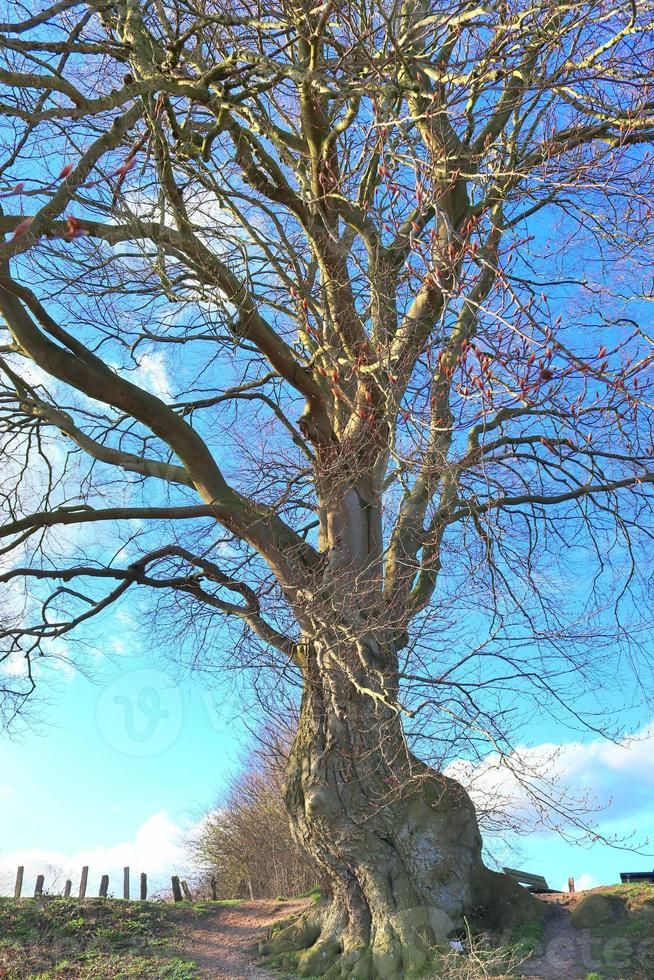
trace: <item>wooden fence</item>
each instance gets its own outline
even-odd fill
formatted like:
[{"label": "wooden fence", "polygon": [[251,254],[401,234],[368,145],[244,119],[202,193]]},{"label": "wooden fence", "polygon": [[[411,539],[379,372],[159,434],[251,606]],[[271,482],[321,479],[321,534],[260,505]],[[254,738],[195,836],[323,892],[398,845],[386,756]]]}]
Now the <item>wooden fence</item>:
[{"label": "wooden fence", "polygon": [[[171,879],[172,894],[174,902],[180,902],[184,900],[193,901],[193,896],[187,882],[174,875]],[[81,871],[78,895],[79,899],[87,898],[89,866],[84,866]],[[127,865],[123,870],[122,897],[124,901],[132,901],[130,891],[130,869]],[[14,899],[20,899],[23,895],[24,866],[19,866],[17,870],[14,892]],[[140,873],[139,901],[147,900],[148,886],[146,873]],[[108,874],[102,874],[98,897],[107,898],[109,887],[110,878]],[[34,898],[43,898],[45,878],[44,874],[39,874],[36,879]],[[71,898],[72,880],[66,879],[62,895],[63,898]],[[211,891],[213,900],[217,898],[217,886],[215,878],[211,878]]]}]

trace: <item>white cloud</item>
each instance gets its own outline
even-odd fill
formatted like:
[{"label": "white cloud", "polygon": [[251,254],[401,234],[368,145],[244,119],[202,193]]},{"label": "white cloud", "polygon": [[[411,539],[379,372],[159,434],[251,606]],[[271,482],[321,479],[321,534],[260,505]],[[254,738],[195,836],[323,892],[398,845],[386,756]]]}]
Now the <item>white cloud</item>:
[{"label": "white cloud", "polygon": [[[36,683],[42,682],[47,683],[55,677],[59,680],[72,681],[76,674],[76,669],[70,658],[67,645],[54,639],[50,644],[47,656],[31,659],[31,674]],[[23,651],[17,650],[11,652],[0,660],[0,677],[19,678],[26,677],[28,665]]]},{"label": "white cloud", "polygon": [[0,673],[10,677],[22,677],[26,672],[26,667],[25,656],[23,653],[14,651],[8,655],[0,664]]},{"label": "white cloud", "polygon": [[[621,820],[631,820],[638,824],[637,815],[650,811],[654,784],[654,720],[634,734],[617,743],[595,738],[589,742],[545,743],[536,746],[519,748],[503,760],[494,752],[477,765],[460,759],[447,767],[446,773],[461,781],[468,789],[481,814],[494,810],[506,812],[518,823],[526,822],[536,829],[546,827],[552,822],[559,822],[555,805],[557,800],[570,809],[596,811],[603,824]],[[541,804],[540,814],[535,811],[528,787],[539,797],[553,801],[550,806]]]},{"label": "white cloud", "polygon": [[171,401],[173,397],[166,367],[164,354],[160,352],[150,352],[142,355],[138,360],[140,380],[145,387],[164,401]]},{"label": "white cloud", "polygon": [[[597,877],[588,873],[584,873],[575,879],[575,891],[582,891],[594,888],[600,885],[601,883]],[[567,880],[561,890],[563,891],[568,889]]]},{"label": "white cloud", "polygon": [[0,858],[0,894],[8,894],[13,887],[16,869],[20,864],[25,867],[24,894],[31,894],[37,874],[45,874],[45,890],[60,891],[67,877],[73,881],[73,895],[77,890],[81,868],[89,865],[88,896],[97,895],[101,876],[109,874],[109,892],[122,897],[123,868],[128,865],[131,870],[131,889],[133,894],[137,893],[139,876],[142,871],[148,873],[148,885],[150,894],[170,885],[170,875],[177,874],[183,876],[189,873],[191,863],[186,850],[186,841],[193,830],[192,826],[174,821],[165,810],[151,816],[139,827],[132,840],[70,852],[32,848],[19,849]]}]

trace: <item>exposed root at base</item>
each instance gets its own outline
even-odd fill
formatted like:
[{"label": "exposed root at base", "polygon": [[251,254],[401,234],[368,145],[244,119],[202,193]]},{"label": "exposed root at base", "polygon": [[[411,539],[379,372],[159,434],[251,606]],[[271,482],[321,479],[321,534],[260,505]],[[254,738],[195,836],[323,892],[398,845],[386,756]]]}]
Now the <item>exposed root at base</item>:
[{"label": "exposed root at base", "polygon": [[305,977],[322,977],[328,980],[394,980],[423,976],[433,953],[423,944],[405,945],[397,937],[386,935],[369,945],[362,945],[348,938],[344,914],[333,906],[322,905],[306,911],[293,923],[278,931],[267,941],[260,945],[260,953],[265,957],[264,964]]},{"label": "exposed root at base", "polygon": [[[401,915],[392,913],[371,929],[369,942],[362,942],[360,935],[353,935],[345,911],[335,902],[323,901],[300,914],[298,918],[274,932],[259,948],[266,965],[304,977],[321,977],[327,980],[405,980],[438,974],[440,957],[451,952],[445,938],[446,932],[441,932],[440,941],[436,941],[424,908],[416,908]],[[487,891],[487,904],[476,908],[477,915],[468,920],[474,933],[502,935],[502,946],[509,945],[515,927],[542,918],[544,909],[541,903],[504,876],[484,869],[484,881]]]}]

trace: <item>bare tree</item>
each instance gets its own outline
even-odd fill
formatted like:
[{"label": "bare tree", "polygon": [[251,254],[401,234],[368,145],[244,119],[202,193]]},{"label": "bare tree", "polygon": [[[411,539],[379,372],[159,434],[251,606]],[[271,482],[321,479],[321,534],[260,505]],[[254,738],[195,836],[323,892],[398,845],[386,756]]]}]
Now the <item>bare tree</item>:
[{"label": "bare tree", "polygon": [[196,864],[215,880],[219,898],[249,897],[250,899],[288,897],[311,891],[318,883],[316,871],[292,837],[287,814],[283,801],[283,781],[289,746],[275,737],[270,741],[264,731],[262,737],[256,738],[243,759],[238,773],[232,778],[217,804],[203,819],[189,842]]},{"label": "bare tree", "polygon": [[[430,760],[511,750],[513,725],[532,708],[604,731],[603,708],[582,690],[629,667],[644,625],[652,472],[652,340],[647,333],[652,253],[652,4],[522,2],[489,4],[330,0],[318,5],[194,0],[59,0],[3,22],[3,129],[0,306],[5,322],[2,371],[4,549],[8,615],[0,637],[10,674],[4,710],[11,716],[32,692],[39,656],[62,655],[71,636],[85,637],[125,596],[148,591],[170,638],[196,636],[196,660],[255,670],[256,683],[302,685],[301,717],[287,769],[285,798],[295,836],[331,884],[331,897],[273,948],[304,975],[406,977],[422,971],[432,945],[472,914],[487,924],[534,913],[529,895],[484,867],[475,810],[462,787],[413,754],[428,743]],[[243,626],[243,638],[219,661],[216,618]]]}]

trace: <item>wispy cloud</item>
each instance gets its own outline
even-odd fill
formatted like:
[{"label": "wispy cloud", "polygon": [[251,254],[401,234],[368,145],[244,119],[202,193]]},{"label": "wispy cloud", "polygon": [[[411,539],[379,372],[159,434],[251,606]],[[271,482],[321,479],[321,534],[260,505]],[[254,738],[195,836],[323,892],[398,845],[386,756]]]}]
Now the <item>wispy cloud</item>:
[{"label": "wispy cloud", "polygon": [[[602,883],[594,874],[584,873],[575,880],[575,891],[584,891],[598,886]],[[567,891],[568,887],[568,881],[559,883],[559,887],[561,891]]]},{"label": "wispy cloud", "polygon": [[138,360],[139,370],[139,378],[144,387],[165,401],[169,401],[173,399],[172,391],[164,354],[156,351],[143,354]]},{"label": "wispy cloud", "polygon": [[[654,789],[654,720],[637,732],[617,743],[604,739],[594,739],[587,742],[543,743],[535,746],[518,748],[504,759],[493,753],[477,765],[460,759],[449,766],[445,772],[464,783],[482,813],[495,807],[504,811],[517,822],[525,820],[533,827],[543,829],[555,814],[557,801],[575,809],[575,801],[598,815],[603,825],[633,819],[636,825],[638,814],[651,811],[651,802]],[[551,800],[551,808],[543,803],[540,814],[535,814],[529,788],[543,800]]]}]

